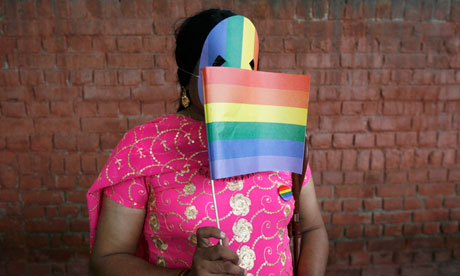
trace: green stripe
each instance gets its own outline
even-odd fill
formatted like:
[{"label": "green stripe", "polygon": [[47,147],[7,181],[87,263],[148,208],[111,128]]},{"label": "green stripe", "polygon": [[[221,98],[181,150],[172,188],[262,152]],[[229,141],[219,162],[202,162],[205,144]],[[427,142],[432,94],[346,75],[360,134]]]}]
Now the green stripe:
[{"label": "green stripe", "polygon": [[298,125],[277,123],[253,122],[213,122],[211,123],[207,123],[208,142],[219,140],[232,140],[255,139],[264,139],[287,140],[304,142],[306,127]]},{"label": "green stripe", "polygon": [[225,57],[226,63],[222,66],[229,67],[240,68],[241,66],[242,45],[243,41],[244,17],[242,16],[234,16],[229,18],[227,30],[226,46],[226,50]]}]

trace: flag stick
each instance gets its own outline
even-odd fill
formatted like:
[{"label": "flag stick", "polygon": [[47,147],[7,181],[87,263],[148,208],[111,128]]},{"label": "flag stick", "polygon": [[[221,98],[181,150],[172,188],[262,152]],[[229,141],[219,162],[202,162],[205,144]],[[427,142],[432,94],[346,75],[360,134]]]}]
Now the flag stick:
[{"label": "flag stick", "polygon": [[[217,227],[220,231],[220,225],[218,211],[216,197],[215,195],[214,180],[211,180],[212,192],[214,206],[216,219]],[[219,240],[220,245],[222,245],[222,240]]]}]

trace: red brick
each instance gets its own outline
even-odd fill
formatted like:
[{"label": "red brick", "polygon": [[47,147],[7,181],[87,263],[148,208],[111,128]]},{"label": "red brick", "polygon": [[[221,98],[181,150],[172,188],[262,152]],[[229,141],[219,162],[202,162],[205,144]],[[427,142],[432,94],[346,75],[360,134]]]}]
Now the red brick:
[{"label": "red brick", "polygon": [[32,192],[23,192],[22,194],[22,198],[25,204],[59,204],[63,202],[62,194],[58,192],[46,191],[36,191]]},{"label": "red brick", "polygon": [[393,133],[377,133],[376,136],[376,145],[379,147],[393,147],[395,144],[395,134]]},{"label": "red brick", "polygon": [[422,225],[420,224],[404,224],[403,227],[403,234],[406,235],[417,235],[422,233]]},{"label": "red brick", "polygon": [[57,66],[62,68],[73,69],[100,69],[105,67],[106,62],[105,55],[96,53],[86,54],[71,54],[67,53],[64,55],[59,55],[57,58]]},{"label": "red brick", "polygon": [[323,200],[322,203],[322,207],[324,211],[340,211],[341,209],[341,202],[337,200]]},{"label": "red brick", "polygon": [[352,199],[347,199],[343,201],[343,210],[346,211],[354,211],[361,210],[362,206],[362,202],[359,198],[358,200]]},{"label": "red brick", "polygon": [[418,146],[417,145],[417,133],[415,132],[399,132],[397,133],[396,134],[396,145],[400,146],[401,147],[410,147],[410,148]]},{"label": "red brick", "polygon": [[152,37],[150,36],[146,36],[148,37],[143,37],[143,46],[144,50],[153,53],[160,53],[165,52],[166,46],[166,37],[162,36],[156,36]]},{"label": "red brick", "polygon": [[69,102],[52,102],[51,105],[51,114],[60,117],[69,117],[74,114],[73,105],[73,103]]},{"label": "red brick", "polygon": [[451,118],[452,117],[441,114],[440,114],[436,116],[427,116],[423,115],[414,117],[413,120],[413,127],[411,127],[415,130],[423,131],[428,130],[446,130],[450,129],[451,122]]},{"label": "red brick", "polygon": [[417,54],[409,53],[411,54],[388,54],[385,56],[385,60],[383,66],[385,68],[396,68],[401,69],[424,68],[426,64],[426,57],[425,55]]},{"label": "red brick", "polygon": [[64,232],[68,231],[67,221],[63,220],[59,220],[53,219],[55,220],[37,221],[28,221],[25,223],[26,231],[34,233],[41,233],[60,232]]},{"label": "red brick", "polygon": [[103,101],[112,100],[125,100],[129,99],[130,95],[130,91],[129,88],[121,87],[85,87],[84,90],[84,99],[89,100],[105,100]]},{"label": "red brick", "polygon": [[87,220],[74,220],[70,222],[70,230],[73,232],[88,232],[89,230],[89,221]]},{"label": "red brick", "polygon": [[120,112],[121,114],[129,116],[136,115],[140,115],[140,104],[135,102],[131,102],[133,103],[126,103],[122,104],[119,106]]},{"label": "red brick", "polygon": [[416,186],[414,185],[384,185],[386,186],[381,186],[377,188],[377,195],[383,197],[387,197],[406,196],[404,197],[410,196],[414,196],[416,192]]},{"label": "red brick", "polygon": [[137,70],[127,70],[123,71],[120,71],[119,74],[119,80],[120,84],[125,85],[137,85],[141,83],[141,71]]},{"label": "red brick", "polygon": [[354,168],[356,163],[357,157],[357,152],[355,151],[348,150],[343,152],[342,167],[343,170],[350,170]]},{"label": "red brick", "polygon": [[450,148],[454,147],[455,148],[457,144],[457,132],[452,132],[454,131],[450,132],[440,132],[438,138],[438,147],[443,148]]},{"label": "red brick", "polygon": [[449,181],[460,181],[460,170],[458,169],[453,169],[449,170],[449,175],[448,177]]},{"label": "red brick", "polygon": [[402,225],[386,225],[385,228],[384,235],[387,236],[401,236],[402,234]]},{"label": "red brick", "polygon": [[447,220],[448,216],[448,210],[432,210],[428,211],[422,211],[414,212],[413,217],[414,222],[419,222],[436,221]]},{"label": "red brick", "polygon": [[314,148],[329,148],[331,147],[331,143],[332,137],[330,134],[316,134],[311,136],[310,140],[313,147]]},{"label": "red brick", "polygon": [[58,150],[75,151],[76,149],[76,137],[75,135],[61,134],[56,134],[54,137],[54,148]]},{"label": "red brick", "polygon": [[37,100],[42,101],[47,101],[45,100],[52,101],[69,101],[80,97],[81,93],[81,88],[77,87],[44,87],[40,86],[35,88],[34,89]]},{"label": "red brick", "polygon": [[334,134],[333,137],[333,146],[336,148],[348,148],[352,147],[353,143],[353,134]]},{"label": "red brick", "polygon": [[452,234],[456,233],[459,229],[459,223],[457,222],[446,222],[441,224],[442,233],[447,234]]},{"label": "red brick", "polygon": [[94,102],[78,102],[76,108],[76,112],[79,116],[84,117],[92,117],[96,115],[97,113],[97,104]]},{"label": "red brick", "polygon": [[67,202],[74,203],[86,203],[86,190],[82,191],[70,191],[66,192],[66,194]]},{"label": "red brick", "polygon": [[369,123],[371,130],[376,131],[387,131],[396,130],[400,131],[407,130],[410,128],[411,121],[410,118],[406,117],[392,116],[384,116],[386,117],[372,118],[370,119]]},{"label": "red brick", "polygon": [[113,150],[115,146],[116,146],[121,139],[123,135],[121,134],[112,133],[108,134],[102,134],[100,140],[101,138],[101,146],[102,150]]},{"label": "red brick", "polygon": [[118,115],[118,103],[116,102],[100,102],[102,103],[98,103],[98,114],[103,115],[103,117],[117,117]]},{"label": "red brick", "polygon": [[439,223],[427,223],[423,225],[423,233],[428,235],[439,234],[440,232],[440,227]]},{"label": "red brick", "polygon": [[153,70],[146,70],[142,71],[142,78],[145,83],[149,85],[156,85],[164,83],[165,79],[165,75],[163,70],[160,70],[157,69]]},{"label": "red brick", "polygon": [[19,76],[18,72],[12,71],[2,71],[4,72],[0,72],[0,85],[5,86],[15,86],[19,84]]},{"label": "red brick", "polygon": [[7,135],[24,134],[31,134],[33,131],[33,123],[31,119],[0,119],[0,133],[6,133]]},{"label": "red brick", "polygon": [[443,238],[441,237],[431,237],[429,238],[420,238],[408,239],[407,242],[407,246],[410,248],[415,248],[419,249],[422,248],[431,249],[438,248],[442,248],[443,244]]},{"label": "red brick", "polygon": [[38,134],[61,133],[74,133],[80,131],[79,121],[75,119],[67,118],[44,118],[40,119],[35,119],[35,129]]},{"label": "red brick", "polygon": [[375,136],[372,134],[366,133],[362,133],[364,134],[356,134],[355,137],[355,147],[360,148],[367,148],[374,147],[375,143]]},{"label": "red brick", "polygon": [[79,85],[84,85],[89,84],[93,82],[93,74],[92,70],[79,70],[77,71],[71,71],[70,76],[70,81],[72,84]]},{"label": "red brick", "polygon": [[117,38],[117,42],[118,50],[121,52],[137,53],[141,52],[143,48],[142,43],[142,38],[139,36],[130,36],[126,37],[119,37]]},{"label": "red brick", "polygon": [[385,198],[384,200],[383,209],[386,210],[393,210],[402,209],[403,205],[403,200],[400,198]]},{"label": "red brick", "polygon": [[22,69],[20,70],[21,84],[26,85],[38,85],[43,83],[44,81],[43,72],[38,70],[32,70]]},{"label": "red brick", "polygon": [[107,52],[112,52],[116,51],[116,41],[115,37],[96,36],[96,37],[93,38],[92,46],[94,51]]},{"label": "red brick", "polygon": [[360,114],[362,111],[363,107],[362,102],[358,101],[346,101],[342,102],[342,113],[345,115],[353,115]]},{"label": "red brick", "polygon": [[442,206],[442,201],[443,201],[442,197],[429,197],[424,199],[425,205],[425,209],[429,210],[430,209],[440,209]]},{"label": "red brick", "polygon": [[429,180],[434,182],[447,181],[447,176],[448,170],[443,168],[439,168],[441,169],[429,169],[428,173],[429,177]]},{"label": "red brick", "polygon": [[346,185],[342,186],[337,186],[336,189],[336,195],[340,198],[356,198],[354,197],[363,198],[368,198],[373,196],[373,188],[371,187],[365,187],[357,185]]},{"label": "red brick", "polygon": [[29,141],[29,136],[27,135],[17,135],[13,136],[10,136],[6,137],[6,145],[7,149],[14,151],[25,151],[29,150],[30,146]]},{"label": "red brick", "polygon": [[364,201],[364,208],[367,210],[372,210],[381,209],[382,207],[382,200],[380,199],[367,199],[365,200]]},{"label": "red brick", "polygon": [[109,68],[113,68],[117,69],[118,68],[141,69],[148,69],[153,68],[154,62],[152,55],[138,54],[108,54],[108,64]]},{"label": "red brick", "polygon": [[146,86],[136,88],[132,90],[132,99],[137,100],[143,102],[153,103],[157,103],[162,100],[177,100],[179,97],[179,93],[173,93],[176,91],[175,87],[168,85],[163,85],[161,86],[154,86],[150,87]]},{"label": "red brick", "polygon": [[346,254],[350,254],[352,252],[363,252],[365,247],[365,242],[363,241],[346,241],[342,242],[337,242],[336,245],[336,253],[340,255]]},{"label": "red brick", "polygon": [[127,123],[126,119],[122,120],[123,119],[100,118],[82,118],[81,120],[83,132],[98,133],[111,132],[125,132],[127,129]]},{"label": "red brick", "polygon": [[3,113],[6,117],[15,118],[23,118],[27,116],[25,106],[23,102],[3,102],[1,105]]},{"label": "red brick", "polygon": [[324,172],[323,173],[323,183],[326,184],[338,185],[343,183],[343,174],[342,172],[332,171],[326,171]]},{"label": "red brick", "polygon": [[69,48],[76,52],[86,52],[91,51],[92,46],[92,41],[91,36],[71,36],[67,37],[67,43]]},{"label": "red brick", "polygon": [[402,249],[403,249],[404,244],[404,240],[400,239],[393,239],[389,240],[370,240],[368,243],[368,250],[372,252],[389,251],[398,251]]},{"label": "red brick", "polygon": [[65,71],[47,70],[43,73],[45,73],[45,79],[46,83],[56,85],[62,85],[66,84],[67,74]]},{"label": "red brick", "polygon": [[436,145],[436,140],[437,142],[436,135],[437,137],[436,132],[432,131],[424,131],[422,135],[422,132],[419,136],[419,146],[428,147],[432,147]]}]

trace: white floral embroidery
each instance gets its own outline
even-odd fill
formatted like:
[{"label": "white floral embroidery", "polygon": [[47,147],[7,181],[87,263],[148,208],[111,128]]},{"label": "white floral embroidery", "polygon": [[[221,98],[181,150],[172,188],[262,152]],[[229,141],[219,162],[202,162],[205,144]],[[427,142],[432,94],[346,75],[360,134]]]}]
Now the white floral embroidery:
[{"label": "white floral embroidery", "polygon": [[244,216],[248,214],[249,212],[249,208],[251,204],[251,202],[249,198],[244,196],[244,195],[239,193],[233,196],[232,196],[230,200],[230,204],[233,209],[233,214],[238,216],[239,215]]},{"label": "white floral embroidery", "polygon": [[290,205],[286,204],[284,211],[285,218],[286,217],[288,217],[291,211],[291,209]]},{"label": "white floral embroidery", "polygon": [[286,263],[286,256],[285,252],[282,252],[281,255],[281,262],[284,267]]},{"label": "white floral embroidery", "polygon": [[235,222],[232,229],[234,234],[234,237],[237,242],[247,242],[250,238],[253,228],[251,224],[246,220],[246,219],[242,218]]},{"label": "white floral embroidery", "polygon": [[237,253],[239,257],[240,261],[240,267],[244,269],[249,270],[253,268],[254,266],[254,262],[256,258],[255,253],[251,248],[246,245],[243,245],[240,250],[239,248],[237,251]]},{"label": "white floral embroidery", "polygon": [[241,191],[243,189],[243,185],[244,181],[242,180],[236,180],[238,181],[233,181],[227,182],[227,188],[232,191]]},{"label": "white floral embroidery", "polygon": [[189,184],[185,185],[183,190],[185,194],[190,195],[191,195],[195,192],[196,188],[196,186],[195,185],[191,183],[192,184]]},{"label": "white floral embroidery", "polygon": [[188,207],[187,207],[184,214],[185,214],[188,219],[196,219],[196,216],[198,212],[195,206],[190,206]]}]

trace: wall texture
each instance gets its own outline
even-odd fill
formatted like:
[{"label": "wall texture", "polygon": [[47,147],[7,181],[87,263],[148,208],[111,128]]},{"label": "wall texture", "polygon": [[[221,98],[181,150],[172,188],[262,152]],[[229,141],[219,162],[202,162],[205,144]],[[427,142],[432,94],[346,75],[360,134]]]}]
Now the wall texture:
[{"label": "wall texture", "polygon": [[204,8],[221,7],[232,9],[253,19],[261,39],[261,70],[310,74],[312,79],[308,128],[313,150],[311,162],[318,195],[331,242],[328,274],[336,275],[452,275],[460,273],[460,0],[384,0],[290,1],[132,0],[68,1],[46,0],[0,1],[0,275],[83,275],[87,273],[88,247],[88,223],[85,194],[123,133],[136,125],[176,110],[179,94],[175,73],[173,29],[179,20]]}]

